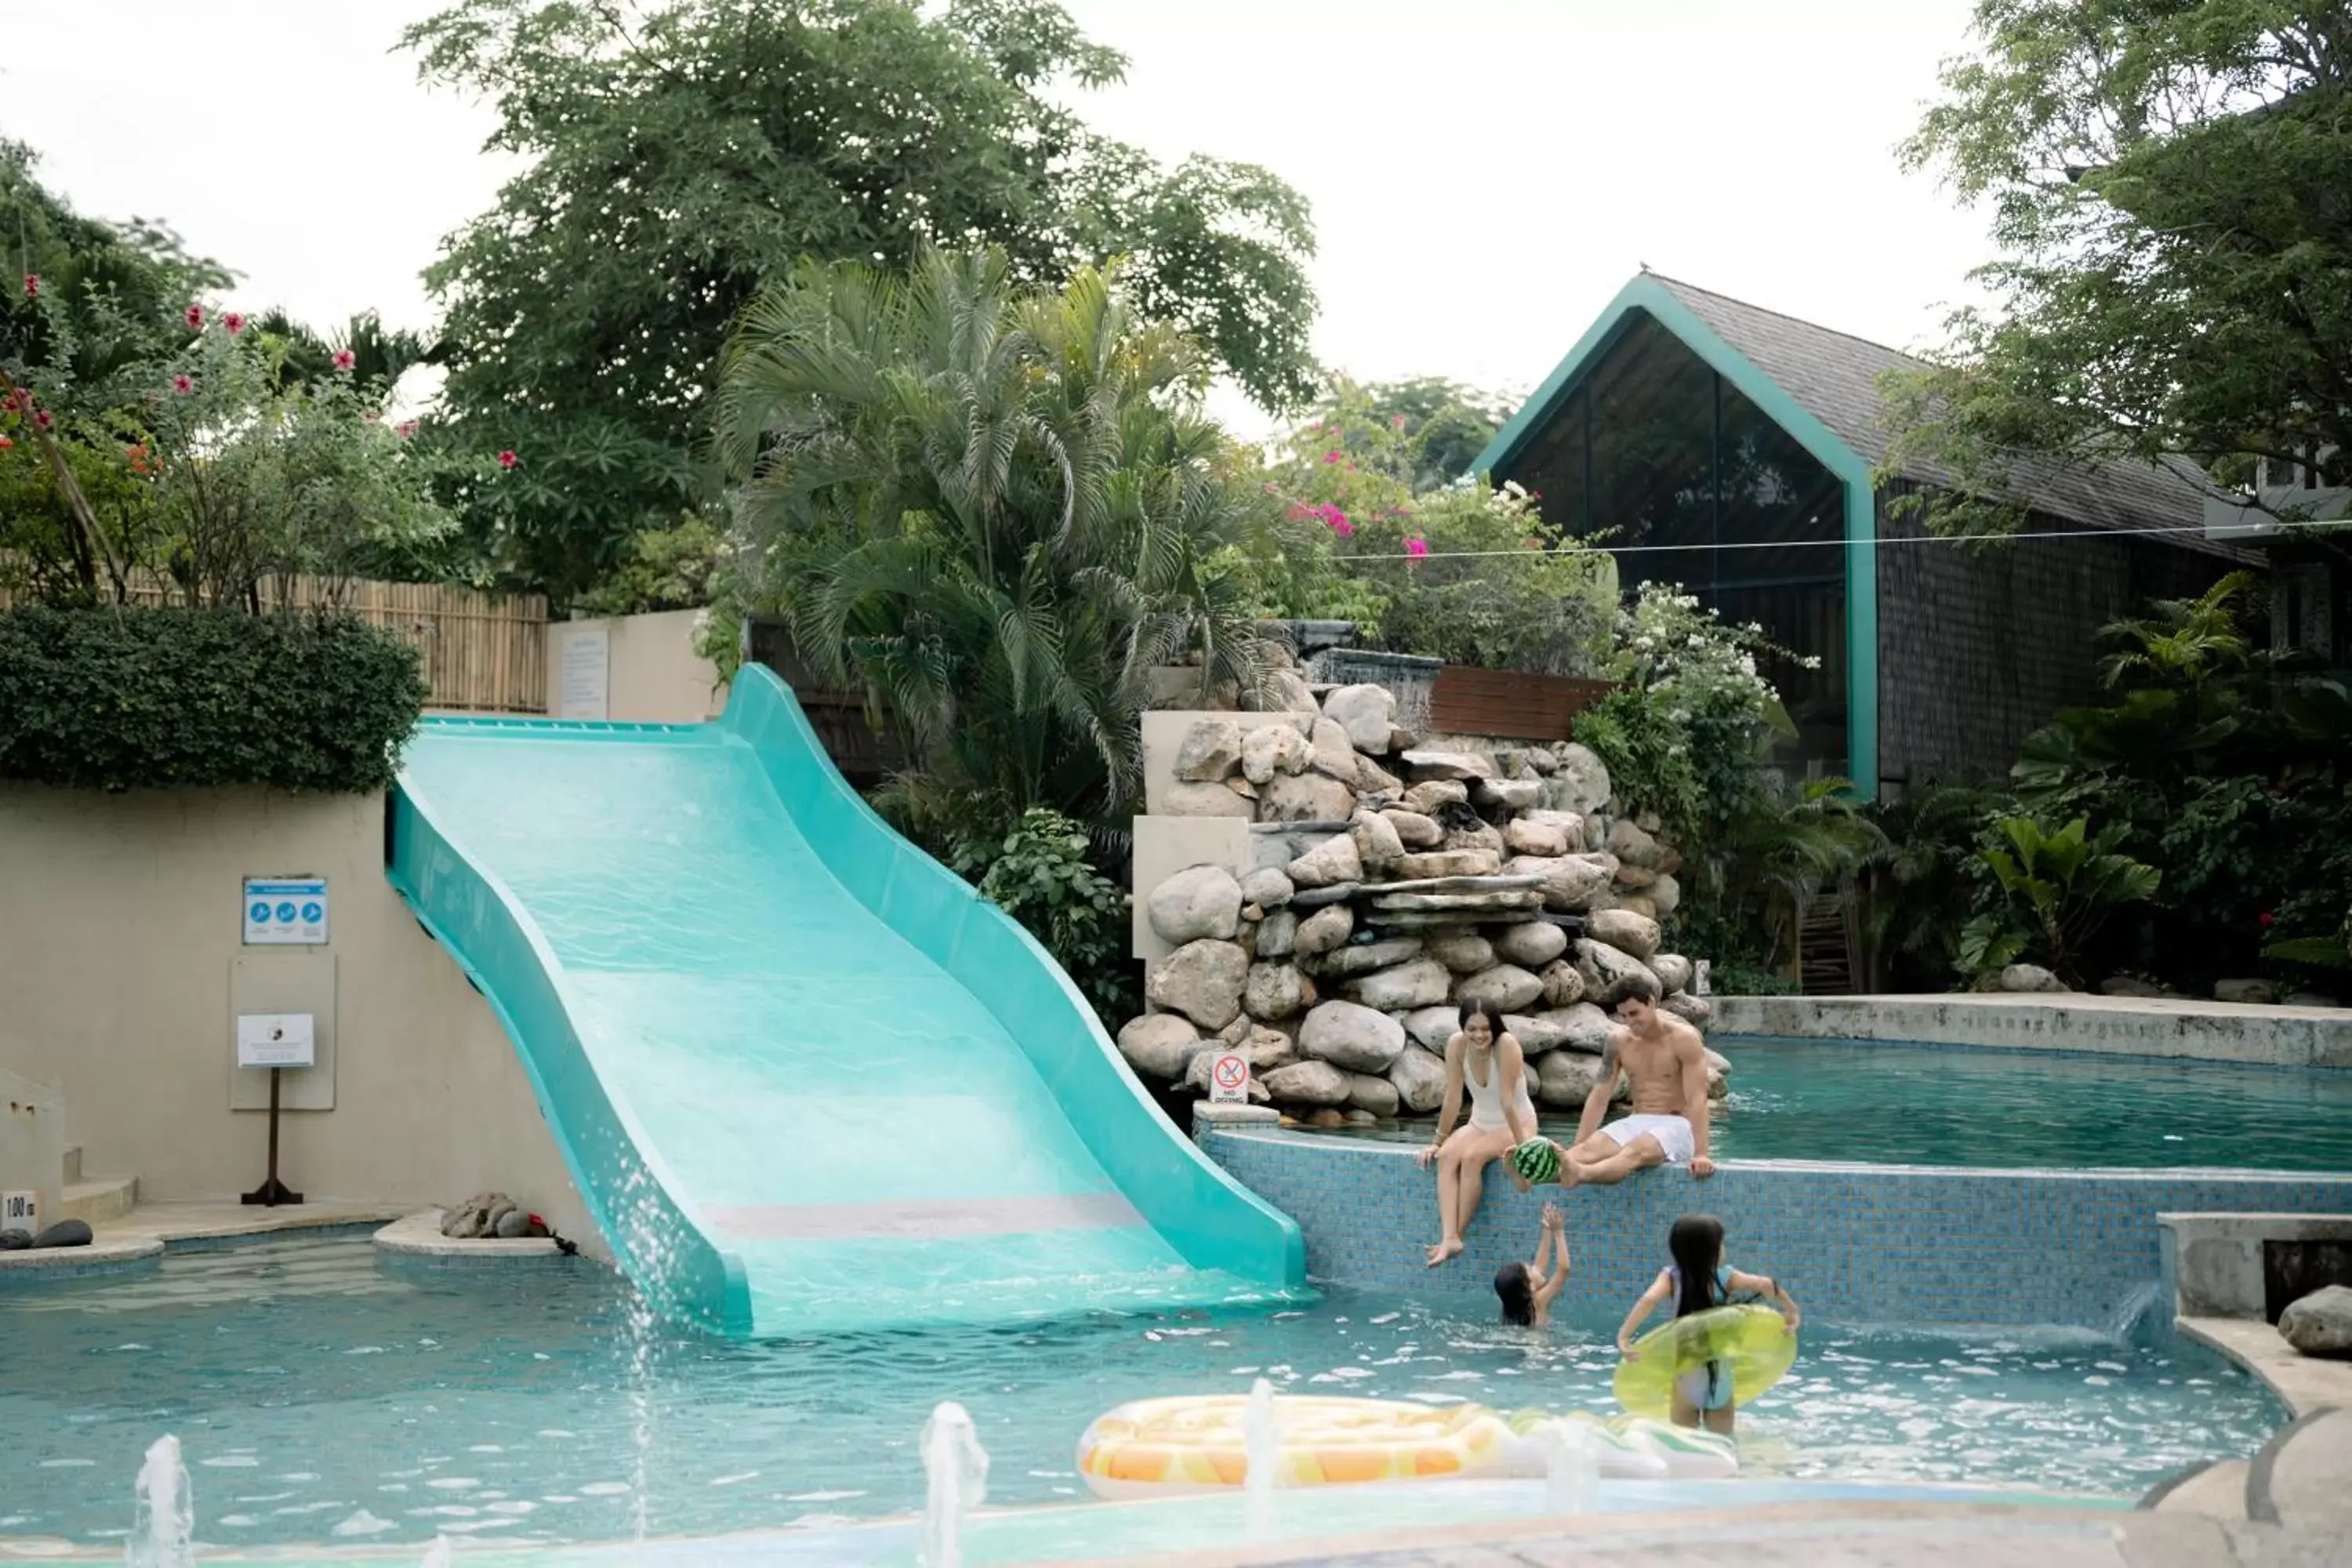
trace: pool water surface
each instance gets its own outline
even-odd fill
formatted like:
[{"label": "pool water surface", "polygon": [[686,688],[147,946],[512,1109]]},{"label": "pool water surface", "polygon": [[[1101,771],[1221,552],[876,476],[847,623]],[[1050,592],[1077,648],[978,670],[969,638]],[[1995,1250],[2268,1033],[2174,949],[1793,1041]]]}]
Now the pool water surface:
[{"label": "pool water surface", "polygon": [[[1563,1324],[1543,1332],[1503,1328],[1477,1308],[1333,1292],[1308,1308],[1100,1314],[1017,1328],[809,1341],[726,1342],[660,1332],[638,1352],[629,1295],[613,1276],[582,1261],[495,1274],[380,1263],[367,1240],[284,1240],[166,1257],[150,1278],[9,1285],[1,1294],[0,1451],[11,1456],[0,1533],[108,1544],[131,1524],[131,1481],[145,1445],[166,1431],[181,1437],[194,1487],[199,1540],[232,1547],[425,1542],[437,1532],[516,1541],[581,1541],[818,1524],[899,1513],[920,1506],[917,1432],[937,1400],[962,1401],[991,1455],[991,1505],[1080,1500],[1072,1449],[1091,1418],[1125,1399],[1175,1393],[1243,1393],[1258,1374],[1289,1391],[1609,1411],[1617,1301],[1575,1301]],[[2216,1357],[2189,1346],[2137,1347],[2084,1332],[1935,1333],[1808,1323],[1795,1373],[1741,1417],[1747,1474],[1797,1479],[1958,1482],[2130,1497],[2197,1460],[2251,1454],[2284,1417],[2267,1392]]]},{"label": "pool water surface", "polygon": [[[1711,1041],[1732,1063],[1728,1102],[1718,1106],[1711,1139],[1718,1157],[2002,1168],[2081,1169],[2229,1167],[2292,1172],[2352,1172],[2352,1071],[1882,1043],[1732,1037]],[[1426,1141],[1432,1127],[1424,1121],[1366,1130],[1374,1137]],[[1547,1112],[1538,1118],[1546,1133],[1566,1142],[1576,1131],[1576,1115]]]}]

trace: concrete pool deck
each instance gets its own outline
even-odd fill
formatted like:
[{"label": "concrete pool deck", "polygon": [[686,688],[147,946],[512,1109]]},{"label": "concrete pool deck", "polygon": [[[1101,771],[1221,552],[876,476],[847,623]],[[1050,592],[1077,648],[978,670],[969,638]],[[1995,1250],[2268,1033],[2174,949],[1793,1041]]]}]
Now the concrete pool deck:
[{"label": "concrete pool deck", "polygon": [[2352,1008],[2251,1005],[2189,999],[2115,997],[2083,993],[1830,996],[1717,996],[1711,1035],[1959,1046],[1979,1048],[2054,1050],[2352,1070]]},{"label": "concrete pool deck", "polygon": [[1850,1502],[1781,1506],[1716,1513],[1546,1520],[1301,1542],[1284,1546],[1112,1559],[1065,1560],[1058,1568],[1594,1568],[1601,1564],[1641,1563],[1645,1568],[1717,1568],[1734,1561],[1747,1568],[2341,1568],[2345,1542],[2338,1532],[2277,1524],[2234,1523],[2196,1516],[2036,1506]]},{"label": "concrete pool deck", "polygon": [[[1633,1512],[1535,1515],[1303,1533],[1246,1544],[1174,1544],[1165,1533],[1117,1521],[1122,1504],[981,1515],[966,1531],[963,1561],[971,1565],[1023,1563],[1062,1568],[1559,1568],[1641,1563],[1674,1568],[2341,1568],[2344,1535],[2296,1521],[2234,1521],[2067,1502],[1938,1501],[1895,1498],[1735,1504]],[[456,1560],[492,1568],[603,1568],[625,1563],[664,1568],[893,1568],[918,1563],[915,1522],[902,1520],[842,1529],[555,1545],[477,1540],[457,1546]],[[416,1563],[424,1548],[409,1545],[202,1552],[198,1561],[222,1568],[326,1568],[341,1563]],[[57,1561],[121,1563],[122,1551],[28,1542],[22,1555]],[[1176,1522],[1163,1511],[1153,1522],[1163,1529]]]}]

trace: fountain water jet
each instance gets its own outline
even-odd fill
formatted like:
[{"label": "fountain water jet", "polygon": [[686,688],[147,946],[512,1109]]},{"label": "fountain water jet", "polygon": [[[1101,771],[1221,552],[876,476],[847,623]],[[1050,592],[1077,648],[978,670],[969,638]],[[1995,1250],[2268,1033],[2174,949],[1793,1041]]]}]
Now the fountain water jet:
[{"label": "fountain water jet", "polygon": [[452,1568],[452,1549],[446,1536],[436,1535],[421,1562],[420,1568]]},{"label": "fountain water jet", "polygon": [[135,1482],[136,1508],[134,1525],[126,1547],[126,1563],[132,1568],[193,1568],[193,1499],[177,1437],[165,1434],[149,1447]]},{"label": "fountain water jet", "polygon": [[1254,1382],[1244,1414],[1245,1529],[1250,1539],[1258,1541],[1272,1535],[1274,1493],[1280,1464],[1277,1420],[1272,1385],[1262,1376]]},{"label": "fountain water jet", "polygon": [[961,1537],[965,1518],[984,1500],[989,1458],[978,1441],[973,1422],[961,1405],[950,1401],[940,1403],[921,1431],[919,1449],[928,1481],[921,1534],[921,1561],[926,1568],[961,1568]]},{"label": "fountain water jet", "polygon": [[1547,1512],[1557,1514],[1590,1512],[1598,1479],[1598,1458],[1585,1433],[1571,1420],[1552,1420],[1542,1425],[1538,1438],[1545,1458]]}]

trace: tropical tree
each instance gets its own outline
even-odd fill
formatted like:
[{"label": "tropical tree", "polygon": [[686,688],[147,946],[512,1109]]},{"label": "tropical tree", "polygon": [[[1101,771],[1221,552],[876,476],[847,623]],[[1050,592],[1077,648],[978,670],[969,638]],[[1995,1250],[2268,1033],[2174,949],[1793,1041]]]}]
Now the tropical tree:
[{"label": "tropical tree", "polygon": [[1092,131],[1064,104],[1071,90],[1116,83],[1125,61],[1081,35],[1062,7],[1046,0],[665,0],[627,7],[559,0],[460,0],[404,35],[426,79],[490,100],[499,119],[490,146],[527,161],[489,210],[458,231],[426,277],[442,301],[447,438],[477,453],[517,449],[522,468],[495,494],[450,492],[508,576],[565,599],[599,582],[646,529],[667,529],[714,498],[699,444],[729,326],[761,285],[805,258],[904,267],[926,246],[999,245],[1017,280],[1057,284],[1077,267],[1123,256],[1122,285],[1145,313],[1190,331],[1217,364],[1269,407],[1302,403],[1311,391],[1310,218],[1298,193],[1259,168],[1196,156],[1172,168]]},{"label": "tropical tree", "polygon": [[1973,51],[1945,67],[1942,94],[1904,151],[1910,165],[1937,169],[1961,199],[1989,205],[2000,257],[1977,274],[1996,303],[1958,313],[1936,370],[1895,380],[1897,438],[1887,466],[1935,461],[1954,483],[1927,496],[1931,514],[1950,527],[1995,531],[2016,521],[2008,474],[2021,454],[2082,463],[2118,458],[2174,460],[2242,480],[2255,457],[2305,462],[2323,450],[2352,453],[2352,10],[2337,0],[1979,0]]},{"label": "tropical tree", "polygon": [[1792,790],[1770,773],[1754,799],[1748,803],[1718,846],[1697,846],[1703,875],[1698,895],[1723,906],[1720,913],[1755,921],[1765,934],[1771,965],[1795,962],[1802,921],[1822,890],[1844,887],[1889,851],[1885,836],[1866,813],[1847,779],[1829,778],[1802,781]]},{"label": "tropical tree", "polygon": [[853,264],[806,265],[755,299],[730,348],[719,383],[719,451],[742,489],[740,515],[758,600],[786,614],[801,652],[829,677],[856,681],[909,744],[918,763],[892,797],[909,817],[937,821],[976,800],[1001,825],[1040,805],[1093,822],[1135,795],[1140,779],[1139,715],[1152,669],[1198,657],[1204,682],[1260,689],[1267,654],[1239,584],[1211,562],[1249,532],[1264,498],[1241,479],[1223,434],[1199,408],[1210,362],[1186,334],[1139,316],[1113,273],[1087,268],[1058,292],[1022,287],[1005,253],[928,253],[904,276]]},{"label": "tropical tree", "polygon": [[2158,869],[2118,851],[2127,830],[2119,823],[2091,834],[2086,818],[2077,816],[2053,831],[2028,814],[2004,818],[1997,825],[2000,844],[1982,850],[1982,859],[1997,880],[2006,901],[1972,920],[1963,932],[1961,961],[1968,972],[1982,976],[2030,952],[2041,956],[2061,978],[2080,984],[2080,961],[2084,946],[2118,908],[2155,898],[2162,876]]},{"label": "tropical tree", "polygon": [[1354,443],[1360,431],[1381,430],[1393,432],[1392,466],[1418,494],[1469,478],[1475,460],[1517,408],[1517,399],[1439,376],[1426,375],[1360,384],[1342,377],[1334,381],[1310,414],[1309,424],[1335,426]]}]

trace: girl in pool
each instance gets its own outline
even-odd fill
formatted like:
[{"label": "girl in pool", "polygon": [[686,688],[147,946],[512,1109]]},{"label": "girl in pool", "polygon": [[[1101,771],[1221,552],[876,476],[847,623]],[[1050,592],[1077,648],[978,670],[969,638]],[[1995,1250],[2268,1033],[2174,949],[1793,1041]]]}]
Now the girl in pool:
[{"label": "girl in pool", "polygon": [[1509,1262],[1497,1270],[1494,1282],[1506,1323],[1539,1328],[1548,1325],[1549,1308],[1564,1288],[1570,1270],[1570,1254],[1561,1216],[1555,1205],[1547,1203],[1542,1210],[1539,1247],[1532,1262]]},{"label": "girl in pool", "polygon": [[[1484,1167],[1535,1135],[1536,1117],[1520,1045],[1504,1027],[1499,1010],[1488,1003],[1473,1001],[1460,1006],[1458,1030],[1448,1040],[1444,1053],[1445,1084],[1434,1140],[1418,1157],[1423,1165],[1438,1163],[1441,1239],[1425,1251],[1428,1266],[1438,1266],[1464,1250],[1463,1233],[1481,1203]],[[1467,1126],[1454,1128],[1466,1086],[1471,1103]]]},{"label": "girl in pool", "polygon": [[[1671,1296],[1676,1302],[1675,1315],[1678,1319],[1727,1304],[1734,1292],[1771,1300],[1780,1309],[1788,1332],[1794,1333],[1801,1323],[1798,1305],[1769,1277],[1739,1272],[1724,1264],[1724,1228],[1713,1215],[1686,1215],[1675,1221],[1668,1238],[1673,1260],[1634,1305],[1617,1334],[1620,1352],[1630,1361],[1639,1355],[1633,1340],[1640,1325]],[[1682,1373],[1675,1382],[1670,1415],[1674,1424],[1729,1435],[1735,1427],[1734,1393],[1728,1366],[1711,1361]]]}]

